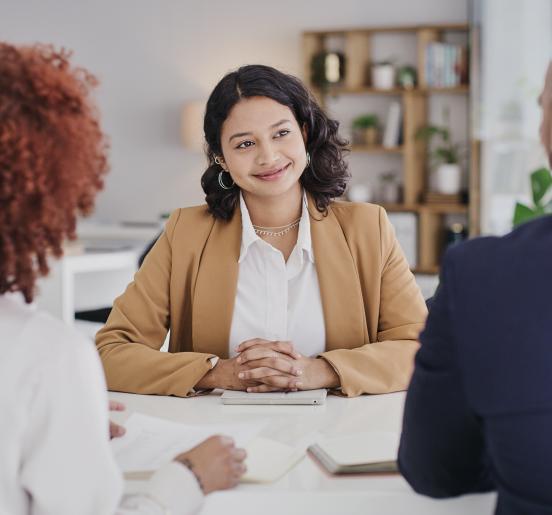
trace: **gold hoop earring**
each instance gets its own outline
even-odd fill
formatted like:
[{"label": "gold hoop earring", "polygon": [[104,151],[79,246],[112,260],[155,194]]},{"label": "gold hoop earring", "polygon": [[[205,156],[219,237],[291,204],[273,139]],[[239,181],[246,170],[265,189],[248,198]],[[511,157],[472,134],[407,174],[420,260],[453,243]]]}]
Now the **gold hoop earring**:
[{"label": "gold hoop earring", "polygon": [[214,161],[217,165],[222,166],[223,161],[219,156],[215,156],[214,159]]}]

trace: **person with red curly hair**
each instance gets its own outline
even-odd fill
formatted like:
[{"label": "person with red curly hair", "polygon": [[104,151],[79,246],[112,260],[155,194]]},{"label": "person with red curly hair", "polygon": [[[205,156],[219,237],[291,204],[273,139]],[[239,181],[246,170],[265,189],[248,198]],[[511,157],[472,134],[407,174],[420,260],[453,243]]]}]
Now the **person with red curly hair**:
[{"label": "person with red curly hair", "polygon": [[[0,514],[85,515],[160,513],[189,514],[199,507],[205,493],[235,485],[244,470],[245,451],[235,448],[230,438],[213,437],[160,468],[149,482],[147,494],[122,498],[123,482],[109,446],[108,399],[100,360],[92,344],[76,331],[31,306],[37,278],[48,273],[48,259],[62,256],[64,240],[75,238],[76,216],[90,214],[108,168],[107,141],[100,128],[97,113],[89,95],[97,81],[90,73],[69,63],[69,53],[44,45],[17,47],[0,42],[0,348],[2,355],[0,362],[0,457]],[[113,425],[112,437],[124,430]]]}]

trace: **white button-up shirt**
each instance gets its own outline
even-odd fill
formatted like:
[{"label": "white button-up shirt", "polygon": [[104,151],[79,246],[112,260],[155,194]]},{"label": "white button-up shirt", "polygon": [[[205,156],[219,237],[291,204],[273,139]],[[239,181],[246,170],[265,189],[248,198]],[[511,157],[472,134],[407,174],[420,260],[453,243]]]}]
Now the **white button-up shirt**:
[{"label": "white button-up shirt", "polygon": [[286,263],[282,253],[257,235],[254,230],[247,207],[240,193],[240,204],[242,219],[242,234],[237,291],[229,341],[229,356],[236,356],[235,348],[242,342],[254,338],[261,338],[269,340],[291,341],[298,352],[308,356],[313,356],[325,351],[325,326],[319,287],[311,241],[310,222],[306,198],[304,194],[301,220],[299,225],[297,242]]},{"label": "white button-up shirt", "polygon": [[24,303],[21,294],[0,294],[0,398],[0,513],[15,515],[160,515],[164,514],[183,515],[195,513],[203,501],[203,495],[197,481],[189,469],[176,462],[164,464],[150,479],[143,494],[123,496],[123,478],[111,452],[108,425],[108,399],[102,367],[94,345],[74,329]]}]

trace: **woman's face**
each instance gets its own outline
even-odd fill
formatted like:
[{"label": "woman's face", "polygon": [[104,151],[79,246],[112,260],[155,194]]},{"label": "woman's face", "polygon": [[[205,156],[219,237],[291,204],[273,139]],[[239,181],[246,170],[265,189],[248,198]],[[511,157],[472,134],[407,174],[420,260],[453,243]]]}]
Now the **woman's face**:
[{"label": "woman's face", "polygon": [[221,134],[221,143],[224,161],[223,168],[231,173],[232,178],[245,194],[266,197],[279,196],[300,187],[298,181],[306,166],[306,153],[304,136],[291,110],[287,107],[267,97],[251,97],[240,100],[233,108],[223,124]]}]

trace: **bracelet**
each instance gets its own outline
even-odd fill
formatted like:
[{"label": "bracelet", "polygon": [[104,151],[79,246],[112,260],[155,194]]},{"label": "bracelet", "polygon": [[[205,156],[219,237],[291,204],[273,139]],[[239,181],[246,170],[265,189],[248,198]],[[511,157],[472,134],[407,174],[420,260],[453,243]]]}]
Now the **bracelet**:
[{"label": "bracelet", "polygon": [[205,494],[205,490],[201,480],[197,473],[195,472],[194,467],[194,466],[191,461],[187,458],[182,458],[178,461],[185,466],[192,472],[196,479],[200,487],[201,491]]}]

